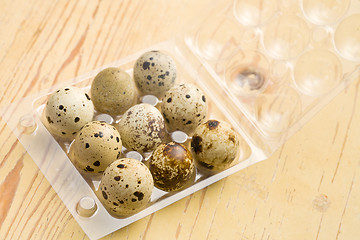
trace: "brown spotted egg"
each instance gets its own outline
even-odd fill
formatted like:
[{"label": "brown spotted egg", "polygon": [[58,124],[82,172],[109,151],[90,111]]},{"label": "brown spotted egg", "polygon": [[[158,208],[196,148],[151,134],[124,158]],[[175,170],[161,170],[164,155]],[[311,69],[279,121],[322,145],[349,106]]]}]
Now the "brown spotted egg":
[{"label": "brown spotted egg", "polygon": [[212,171],[216,171],[223,170],[230,166],[237,156],[239,149],[239,138],[237,134],[231,127],[228,123],[221,121],[214,120],[210,120],[202,124],[197,127],[192,138],[191,144],[191,148],[195,163],[198,167]]},{"label": "brown spotted egg", "polygon": [[134,68],[134,80],[139,91],[144,95],[154,95],[160,97],[168,90],[174,85],[176,77],[176,65],[173,59],[165,53],[157,51],[149,51],[140,56],[135,63]]},{"label": "brown spotted egg", "polygon": [[110,67],[103,70],[97,74],[92,83],[91,88],[91,96],[96,110],[105,113],[112,115],[116,115],[124,113],[125,111],[133,105],[136,95],[136,91],[135,86],[129,74],[117,68]]},{"label": "brown spotted egg", "polygon": [[111,214],[119,217],[132,215],[145,207],[149,203],[154,185],[153,184],[153,179],[149,170],[143,163],[137,160],[129,158],[124,158],[115,161],[110,165],[108,167],[103,174],[100,185],[99,190],[100,199]]},{"label": "brown spotted egg", "polygon": [[192,157],[190,152],[184,145],[177,143],[171,142],[166,144],[161,144],[153,153],[150,159],[149,164],[149,168],[154,180],[154,185],[158,188],[165,191],[176,191],[181,189],[188,184],[194,172],[194,165]]},{"label": "brown spotted egg", "polygon": [[126,111],[123,115],[120,121],[117,125],[119,131],[124,145],[128,150],[133,150],[141,152],[148,152],[152,151],[163,142],[166,136],[166,132],[163,118],[159,110],[153,106],[148,104],[143,103],[135,105]]},{"label": "brown spotted egg", "polygon": [[202,91],[194,85],[189,83],[173,86],[164,96],[161,108],[164,119],[165,119],[167,128],[169,132],[180,130],[189,134],[193,132],[197,126],[203,122],[206,117],[207,111],[206,97]]},{"label": "brown spotted egg", "polygon": [[97,121],[93,121],[86,124],[78,133],[74,141],[71,146],[71,157],[73,161],[75,166],[82,171],[90,173],[100,173],[104,171],[109,164],[120,158],[122,148],[122,144],[121,140],[120,135],[116,128],[111,125],[104,122]]},{"label": "brown spotted egg", "polygon": [[67,87],[58,90],[51,95],[48,100],[45,107],[45,115],[47,123],[48,128],[51,133],[56,136],[67,139],[71,139],[75,137],[76,133],[88,122],[92,121],[94,114],[94,106],[88,94],[79,88],[75,87]]}]

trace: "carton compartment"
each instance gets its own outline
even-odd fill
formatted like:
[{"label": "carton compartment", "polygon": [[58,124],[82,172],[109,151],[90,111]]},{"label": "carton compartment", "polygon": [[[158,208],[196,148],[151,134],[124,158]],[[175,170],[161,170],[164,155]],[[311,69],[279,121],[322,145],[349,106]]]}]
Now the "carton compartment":
[{"label": "carton compartment", "polygon": [[335,32],[334,38],[334,42],[337,49],[340,55],[346,59],[351,61],[355,61],[360,62],[360,14],[356,14],[348,17],[341,21]]},{"label": "carton compartment", "polygon": [[306,18],[311,22],[315,24],[320,25],[331,24],[339,20],[345,14],[348,9],[350,4],[350,0],[344,0],[340,1],[332,0],[302,0],[302,7]]},{"label": "carton compartment", "polygon": [[313,96],[319,96],[327,93],[339,84],[342,74],[342,66],[340,61],[336,55],[330,51],[321,49],[313,49],[300,56],[296,62],[294,69],[294,80],[297,87],[303,94]]}]

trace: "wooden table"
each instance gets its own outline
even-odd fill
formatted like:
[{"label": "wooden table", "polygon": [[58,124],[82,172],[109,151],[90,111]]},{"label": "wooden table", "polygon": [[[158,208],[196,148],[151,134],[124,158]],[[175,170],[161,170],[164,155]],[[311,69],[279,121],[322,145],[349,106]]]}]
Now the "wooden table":
[{"label": "wooden table", "polygon": [[[358,96],[360,82],[358,78],[267,160],[243,170],[187,197],[104,238],[109,239],[305,239],[360,239],[360,100]],[[152,1],[68,0],[47,1],[43,0],[1,0],[0,5],[0,108],[10,103],[98,67],[185,32],[192,23],[189,19],[196,17],[220,2],[207,0],[195,1],[188,0],[176,1],[156,0]],[[2,119],[0,129],[0,239],[88,239],[84,233],[25,150]]]}]

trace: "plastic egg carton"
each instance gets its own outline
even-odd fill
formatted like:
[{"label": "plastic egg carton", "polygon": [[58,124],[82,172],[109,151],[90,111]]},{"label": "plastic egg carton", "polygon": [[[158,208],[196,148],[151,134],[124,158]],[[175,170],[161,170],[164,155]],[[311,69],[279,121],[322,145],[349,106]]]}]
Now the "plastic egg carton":
[{"label": "plastic egg carton", "polygon": [[[71,141],[63,140],[53,137],[47,129],[47,122],[44,112],[45,105],[50,95],[59,88],[70,86],[75,86],[81,88],[86,92],[90,92],[91,83],[98,72],[107,67],[119,67],[125,70],[131,75],[135,61],[144,52],[156,49],[170,55],[175,61],[177,68],[177,75],[176,84],[191,82],[202,89],[201,79],[191,64],[184,64],[187,58],[174,41],[168,41],[141,51],[133,55],[102,67],[82,76],[77,77],[66,83],[54,86],[35,95],[30,96],[10,105],[1,112],[3,118],[25,148],[84,231],[92,239],[97,239],[125,226],[175,202],[227,176],[260,160],[267,159],[264,153],[244,137],[240,141],[240,153],[238,159],[234,161],[233,166],[225,171],[209,176],[204,175],[199,172],[193,175],[193,183],[183,190],[178,192],[165,192],[154,187],[149,206],[140,212],[125,218],[115,218],[105,208],[100,201],[98,188],[100,183],[100,176],[78,171],[71,161],[70,154]],[[223,107],[216,102],[210,94],[204,89],[208,106],[207,119],[221,120],[232,123]],[[123,147],[121,157],[128,157],[137,159],[146,163],[152,153],[141,154],[134,151],[129,151]],[[169,138],[186,145],[190,150],[190,138],[184,133],[177,131],[169,134]],[[93,120],[101,120],[113,125],[119,122],[121,116],[112,116],[97,112]],[[139,95],[137,103],[145,102],[160,108],[161,102],[156,97],[149,95],[143,96]],[[239,133],[241,129],[236,129]]]},{"label": "plastic egg carton", "polygon": [[360,56],[360,1],[311,0],[269,1],[256,0],[252,1],[242,0],[234,0],[232,4],[226,7],[220,12],[216,10],[206,16],[201,22],[185,39],[187,45],[202,64],[203,68],[200,73],[209,89],[214,90],[213,94],[227,110],[230,116],[253,142],[266,152],[267,156],[271,154],[333,98],[351,82],[359,76]]},{"label": "plastic egg carton", "polygon": [[[353,80],[359,77],[360,53],[360,2],[347,0],[340,1],[312,0],[271,2],[234,0],[231,5],[214,8],[197,19],[199,23],[182,38],[172,40],[144,49],[133,55],[102,67],[82,76],[77,77],[64,84],[57,85],[14,103],[1,110],[1,115],[30,155],[79,224],[90,239],[98,239],[181,199],[221,179],[253,164],[266,159],[292,135]],[[175,60],[178,72],[176,83],[191,82],[203,90],[208,100],[208,119],[223,120],[231,124],[241,137],[239,156],[230,168],[213,175],[204,175],[199,172],[194,176],[195,182],[182,191],[168,193],[154,188],[149,207],[127,218],[115,218],[108,213],[97,197],[99,178],[82,175],[74,166],[68,156],[71,143],[54,138],[47,130],[43,120],[43,109],[49,95],[59,88],[72,85],[83,88],[88,93],[92,81],[96,74],[106,67],[119,67],[132,75],[133,64],[141,54],[150,50],[159,50],[165,52]],[[124,149],[121,155],[146,161],[151,154],[142,154]],[[112,124],[118,121],[121,116],[112,116],[96,113],[95,120],[103,120]],[[190,140],[186,135],[179,133],[169,133],[175,141],[182,142],[188,146]],[[146,102],[158,106],[162,103],[152,96],[139,96],[138,102]]]}]

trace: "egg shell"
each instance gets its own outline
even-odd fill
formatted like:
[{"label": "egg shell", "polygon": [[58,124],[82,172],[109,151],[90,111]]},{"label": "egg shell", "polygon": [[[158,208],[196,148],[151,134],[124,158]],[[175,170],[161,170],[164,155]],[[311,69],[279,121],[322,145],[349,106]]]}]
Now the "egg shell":
[{"label": "egg shell", "polygon": [[140,56],[137,60],[134,65],[134,80],[139,91],[144,95],[154,95],[160,97],[168,90],[174,85],[176,77],[177,72],[175,63],[173,59],[165,53],[157,51],[149,51]]},{"label": "egg shell", "polygon": [[103,70],[97,74],[92,83],[91,88],[91,96],[96,110],[105,113],[112,115],[116,115],[120,114],[124,112],[133,105],[136,95],[136,91],[135,86],[132,80],[130,75],[124,71],[117,68],[111,67]]},{"label": "egg shell", "polygon": [[228,123],[221,121],[214,120],[210,120],[197,127],[192,138],[191,145],[191,149],[195,163],[200,169],[203,168],[213,171],[217,171],[222,170],[228,168],[238,155],[239,149],[239,138],[238,134],[234,131]]},{"label": "egg shell", "polygon": [[151,157],[149,164],[149,168],[154,180],[154,185],[158,188],[165,191],[176,191],[182,189],[189,181],[191,177],[194,172],[194,166],[193,159],[189,150],[183,145],[178,143],[171,142],[166,144],[162,144],[156,148]]},{"label": "egg shell", "polygon": [[99,197],[102,202],[110,213],[119,217],[132,215],[145,207],[149,203],[154,185],[153,184],[153,179],[149,170],[143,163],[137,160],[129,158],[122,158],[110,164],[103,174],[99,188]]},{"label": "egg shell", "polygon": [[88,123],[80,130],[76,136],[74,141],[71,146],[71,150],[73,158],[74,165],[79,169],[86,172],[91,173],[100,173],[104,171],[109,164],[120,158],[121,154],[122,146],[120,135],[116,128],[111,125],[104,122],[97,121],[93,121]]},{"label": "egg shell", "polygon": [[158,109],[148,104],[143,103],[135,105],[126,111],[122,117],[120,121],[116,126],[120,133],[124,146],[129,150],[133,150],[141,152],[147,152],[152,151],[164,141],[166,137],[166,133],[164,121],[163,117]]},{"label": "egg shell", "polygon": [[207,107],[206,98],[202,90],[201,90],[194,85],[189,83],[173,86],[165,95],[162,102],[161,110],[166,123],[167,128],[169,132],[180,130],[190,135],[200,123],[201,124],[205,119],[207,114]]},{"label": "egg shell", "polygon": [[75,87],[68,87],[57,90],[53,93],[49,98],[46,104],[45,109],[45,115],[49,131],[54,135],[66,139],[73,139],[78,131],[88,122],[92,121],[94,114],[94,106],[88,94],[79,88]]}]

